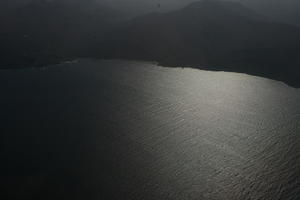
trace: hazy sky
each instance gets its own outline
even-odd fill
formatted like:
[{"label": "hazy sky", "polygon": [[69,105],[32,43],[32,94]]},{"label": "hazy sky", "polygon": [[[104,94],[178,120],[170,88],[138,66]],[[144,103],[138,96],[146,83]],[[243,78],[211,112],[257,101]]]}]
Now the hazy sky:
[{"label": "hazy sky", "polygon": [[[147,7],[151,8],[153,5],[154,7],[158,4],[161,4],[161,6],[170,7],[174,7],[174,6],[187,4],[191,2],[198,1],[196,0],[94,0],[96,1],[103,2],[108,4],[115,5],[131,7]],[[238,1],[243,2],[247,4],[253,4],[265,6],[268,5],[270,8],[276,5],[282,5],[285,7],[292,7],[296,5],[300,5],[300,1],[298,0],[230,0],[233,1]],[[21,4],[26,3],[32,1],[38,1],[36,0],[0,0],[1,5],[2,4],[16,4],[14,3]],[[72,2],[77,1],[87,2],[87,0],[55,0],[58,1],[68,1]],[[44,0],[47,1],[56,1],[54,0]]]},{"label": "hazy sky", "polygon": [[[300,25],[300,0],[230,0],[232,1],[236,1],[240,2],[249,7],[267,16],[272,17],[278,20],[281,20],[287,22],[292,22],[296,23]],[[179,8],[197,0],[99,0],[107,3],[117,8],[123,9],[125,8],[132,11],[146,12],[158,10],[167,10]],[[160,4],[160,8],[158,8],[157,4]]]},{"label": "hazy sky", "polygon": [[[283,21],[294,21],[300,23],[300,16],[299,12],[300,8],[300,0],[230,0],[233,1],[238,1],[243,3],[251,8],[256,10],[262,14],[273,17],[279,19],[283,19]],[[162,11],[179,8],[198,0],[90,0],[93,1],[97,1],[110,6],[116,9],[134,13],[135,14],[142,14],[148,12],[161,10]],[[4,0],[0,0],[0,8],[5,9],[5,5],[11,5],[15,4],[18,5],[33,1],[33,0]],[[76,2],[74,1],[88,2],[88,0],[44,0],[47,1],[63,1]],[[40,0],[34,0],[35,2]]]}]

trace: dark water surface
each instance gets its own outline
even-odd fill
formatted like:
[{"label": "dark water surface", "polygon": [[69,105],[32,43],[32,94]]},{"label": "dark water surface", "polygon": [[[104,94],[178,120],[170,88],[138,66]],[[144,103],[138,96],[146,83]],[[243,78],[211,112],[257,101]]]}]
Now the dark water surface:
[{"label": "dark water surface", "polygon": [[262,78],[235,73],[201,71],[195,69],[165,68],[149,63],[121,61],[104,61],[82,60],[77,63],[66,63],[43,69],[5,70],[0,71],[1,169],[0,185],[12,199],[85,199],[112,199],[199,200],[300,200],[300,90],[289,87],[280,82]]}]

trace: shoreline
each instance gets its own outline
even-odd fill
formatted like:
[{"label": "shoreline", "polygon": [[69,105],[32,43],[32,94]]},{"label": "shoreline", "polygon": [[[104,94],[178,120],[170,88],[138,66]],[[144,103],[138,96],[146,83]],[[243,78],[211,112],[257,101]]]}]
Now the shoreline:
[{"label": "shoreline", "polygon": [[[69,64],[73,64],[79,62],[84,59],[108,61],[122,61],[135,62],[148,63],[156,65],[161,67],[178,68],[188,68],[208,71],[217,72],[225,72],[238,73],[270,79],[281,82],[286,85],[293,88],[298,89],[300,88],[300,78],[297,78],[295,73],[293,77],[288,74],[278,73],[273,72],[269,73],[265,71],[257,71],[260,69],[257,65],[255,68],[251,68],[249,64],[237,64],[230,66],[222,67],[222,65],[213,65],[189,64],[181,64],[177,62],[163,61],[146,60],[140,59],[116,58],[111,58],[83,57],[69,57],[71,58],[54,59],[50,62],[32,63],[33,64],[26,63],[23,65],[16,65],[0,66],[0,71],[12,70],[31,69],[47,68],[47,67],[52,65]],[[244,65],[245,67],[241,69],[240,65]]]}]

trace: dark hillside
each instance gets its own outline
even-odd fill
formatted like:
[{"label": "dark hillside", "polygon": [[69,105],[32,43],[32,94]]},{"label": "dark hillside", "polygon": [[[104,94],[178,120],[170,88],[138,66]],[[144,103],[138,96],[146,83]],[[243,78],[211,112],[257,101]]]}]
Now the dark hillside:
[{"label": "dark hillside", "polygon": [[209,0],[194,3],[182,9],[164,14],[154,13],[139,17],[133,20],[124,27],[117,30],[105,43],[97,44],[99,55],[105,58],[117,58],[151,60],[156,60],[165,65],[180,66],[198,66],[203,69],[234,71],[266,76],[281,80],[290,80],[291,83],[297,81],[299,69],[299,59],[297,55],[300,45],[300,29],[292,26],[279,23],[275,23],[238,3],[214,1]]}]

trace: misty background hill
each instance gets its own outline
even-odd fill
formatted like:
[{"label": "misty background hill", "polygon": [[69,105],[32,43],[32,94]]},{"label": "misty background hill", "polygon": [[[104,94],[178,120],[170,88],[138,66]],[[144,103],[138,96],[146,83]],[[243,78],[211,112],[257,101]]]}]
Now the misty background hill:
[{"label": "misty background hill", "polygon": [[38,66],[81,57],[116,58],[154,60],[166,65],[179,66],[189,66],[220,70],[236,71],[262,75],[282,80],[288,80],[292,83],[297,82],[297,76],[299,63],[298,54],[300,47],[300,29],[297,25],[299,3],[292,0],[281,1],[277,0],[236,0],[230,1],[204,0],[196,2],[189,0],[185,1],[173,0],[149,1],[133,0],[22,0],[2,0],[0,4],[0,25],[2,29],[0,36],[0,68]]},{"label": "misty background hill", "polygon": [[[290,23],[296,25],[300,25],[300,1],[296,0],[230,0],[242,3],[246,6],[277,21],[281,21],[286,23]],[[157,1],[149,0],[151,1],[145,0],[126,0],[128,1],[120,0],[110,0],[106,2],[115,7],[128,10],[137,14],[142,14],[151,11],[158,11],[156,10],[165,11],[169,11],[173,9],[178,9],[183,7],[195,1],[196,0],[161,0]],[[157,8],[156,4],[160,4],[160,9]],[[223,1],[229,1],[225,0]]]},{"label": "misty background hill", "polygon": [[0,38],[2,44],[0,48],[2,66],[8,65],[11,66],[38,64],[52,62],[69,57],[80,56],[85,50],[108,30],[112,24],[119,20],[122,15],[113,9],[104,5],[91,1],[70,1],[66,0],[60,1],[49,1],[35,0],[26,4],[22,4],[15,9],[11,9],[9,14],[1,20],[1,24],[2,30]]},{"label": "misty background hill", "polygon": [[[230,0],[235,1],[242,3],[246,6],[277,21],[280,21],[296,25],[300,25],[300,15],[299,11],[300,7],[300,1],[296,0]],[[197,0],[93,0],[92,1],[108,6],[115,8],[113,9],[121,10],[128,14],[128,15],[133,16],[144,14],[155,11],[168,11],[181,8]],[[3,12],[8,9],[6,8],[19,7],[34,1],[36,2],[39,1],[53,2],[55,1],[59,2],[76,3],[80,2],[84,4],[92,0],[1,0],[0,3],[0,11]]]}]

